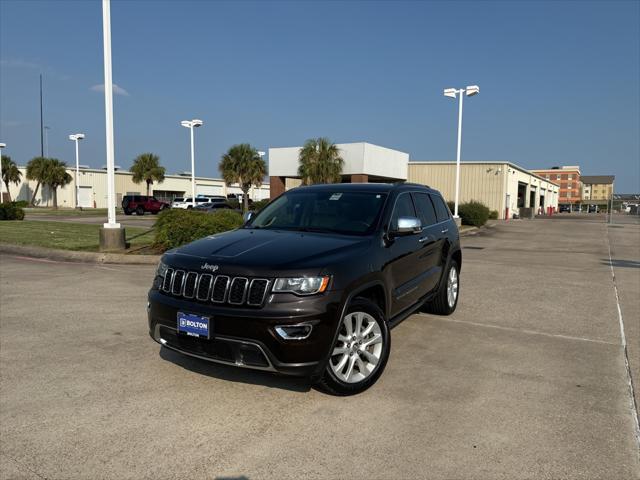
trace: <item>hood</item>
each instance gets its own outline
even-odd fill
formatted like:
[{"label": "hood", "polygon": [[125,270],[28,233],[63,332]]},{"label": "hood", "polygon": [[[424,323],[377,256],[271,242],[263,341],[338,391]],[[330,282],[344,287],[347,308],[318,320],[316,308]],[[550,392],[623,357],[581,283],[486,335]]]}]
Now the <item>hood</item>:
[{"label": "hood", "polygon": [[341,261],[367,246],[371,241],[371,237],[365,237],[277,230],[240,229],[203,238],[167,253],[166,260],[171,265],[197,270],[206,262],[218,265],[221,272],[251,272],[267,274],[274,271],[285,272],[321,271],[322,268]]}]

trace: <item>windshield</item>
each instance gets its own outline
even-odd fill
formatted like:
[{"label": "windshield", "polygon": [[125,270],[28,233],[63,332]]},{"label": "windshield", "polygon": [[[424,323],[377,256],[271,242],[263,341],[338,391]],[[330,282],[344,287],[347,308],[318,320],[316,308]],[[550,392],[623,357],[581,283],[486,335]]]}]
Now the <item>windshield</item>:
[{"label": "windshield", "polygon": [[332,232],[344,234],[362,235],[372,232],[375,227],[386,197],[384,193],[367,192],[307,191],[303,190],[287,193],[270,204],[257,214],[247,226],[247,228],[276,229],[323,232]]}]

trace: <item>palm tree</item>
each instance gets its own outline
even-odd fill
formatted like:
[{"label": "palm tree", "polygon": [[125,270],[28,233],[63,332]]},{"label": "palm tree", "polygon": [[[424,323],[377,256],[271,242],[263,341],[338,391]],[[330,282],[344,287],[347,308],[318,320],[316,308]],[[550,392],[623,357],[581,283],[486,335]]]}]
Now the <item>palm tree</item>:
[{"label": "palm tree", "polygon": [[42,175],[42,183],[48,186],[53,193],[53,208],[58,209],[57,200],[57,191],[58,187],[62,187],[68,184],[72,181],[72,176],[67,171],[67,167],[66,163],[54,158],[45,159]]},{"label": "palm tree", "polygon": [[9,202],[11,202],[11,196],[9,188],[9,183],[19,184],[22,176],[22,172],[18,168],[16,164],[12,160],[9,156],[2,156],[2,169],[1,176],[2,180],[6,186]]},{"label": "palm tree", "polygon": [[146,182],[146,193],[148,197],[150,186],[154,181],[160,183],[164,181],[166,169],[159,164],[159,157],[152,153],[144,153],[137,156],[129,171],[134,174],[133,175],[132,181],[137,184],[144,182]]},{"label": "palm tree", "polygon": [[338,147],[327,138],[310,139],[306,142],[300,151],[299,156],[299,164],[298,173],[302,180],[302,184],[306,185],[320,183],[336,183],[341,181],[341,175],[344,161],[340,155]]},{"label": "palm tree", "polygon": [[33,207],[37,193],[40,186],[43,182],[43,173],[45,164],[48,159],[44,157],[35,157],[27,163],[26,172],[26,178],[29,180],[33,180],[37,182],[36,187],[33,193],[31,198],[30,205]]},{"label": "palm tree", "polygon": [[252,185],[261,186],[262,181],[266,174],[266,165],[256,149],[249,144],[238,144],[233,146],[223,155],[219,165],[219,169],[226,184],[230,185],[237,182],[243,192],[243,211],[248,211],[248,192]]}]

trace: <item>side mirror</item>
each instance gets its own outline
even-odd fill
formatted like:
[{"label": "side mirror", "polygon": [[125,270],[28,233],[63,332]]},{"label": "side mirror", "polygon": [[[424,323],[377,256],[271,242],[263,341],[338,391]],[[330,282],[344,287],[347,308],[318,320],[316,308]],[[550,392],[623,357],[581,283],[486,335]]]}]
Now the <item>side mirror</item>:
[{"label": "side mirror", "polygon": [[421,232],[422,227],[420,219],[413,217],[398,217],[397,228],[391,232],[395,236],[402,236],[414,234]]},{"label": "side mirror", "polygon": [[255,213],[253,211],[249,211],[245,213],[244,212],[243,219],[245,224],[246,224],[254,217]]}]

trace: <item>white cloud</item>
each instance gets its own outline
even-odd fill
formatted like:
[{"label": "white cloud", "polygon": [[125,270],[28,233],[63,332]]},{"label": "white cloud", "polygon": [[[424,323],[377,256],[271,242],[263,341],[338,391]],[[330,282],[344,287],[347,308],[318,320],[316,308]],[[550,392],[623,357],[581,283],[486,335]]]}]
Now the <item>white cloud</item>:
[{"label": "white cloud", "polygon": [[[117,95],[128,96],[129,96],[129,93],[123,88],[114,83],[113,84],[113,93]],[[97,92],[104,92],[104,84],[98,84],[91,87],[90,86],[90,90]]]}]

